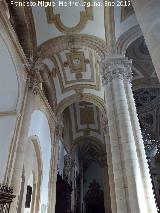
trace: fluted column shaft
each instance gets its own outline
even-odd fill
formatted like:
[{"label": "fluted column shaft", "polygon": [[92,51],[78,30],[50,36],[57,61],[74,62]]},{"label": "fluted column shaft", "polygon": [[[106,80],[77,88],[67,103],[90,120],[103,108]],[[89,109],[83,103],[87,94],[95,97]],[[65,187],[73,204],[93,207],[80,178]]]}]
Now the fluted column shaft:
[{"label": "fluted column shaft", "polygon": [[155,69],[160,81],[160,59],[159,61],[160,53],[160,8],[160,1],[158,0],[131,0],[134,8],[136,17],[138,22],[140,26],[147,44]]},{"label": "fluted column shaft", "polygon": [[138,116],[136,109],[135,103],[131,86],[130,82],[126,82],[125,86],[128,103],[129,111],[131,119],[131,123],[136,147],[139,163],[141,171],[142,179],[148,206],[150,212],[156,212],[155,200],[154,198],[150,175],[149,170],[149,166],[147,162],[144,145],[142,135],[140,128]]},{"label": "fluted column shaft", "polygon": [[[125,185],[123,177],[123,172],[122,165],[121,161],[122,161],[121,157],[120,146],[118,139],[118,136],[116,124],[116,120],[114,107],[114,103],[111,86],[111,85],[110,81],[109,83],[105,85],[106,96],[107,116],[109,128],[110,142],[111,156],[113,173],[114,177],[113,178],[115,190],[116,203],[116,207],[114,204],[114,208],[115,207],[113,212],[124,213],[128,213],[127,203],[125,189]],[[113,210],[113,200],[111,200],[112,208]],[[110,174],[110,170],[109,173],[109,178],[111,178]],[[106,151],[109,152],[109,150]],[[113,197],[110,198],[113,199]]]},{"label": "fluted column shaft", "polygon": [[[140,165],[144,164],[140,158],[137,151],[137,147],[136,143],[143,143],[143,141],[135,140],[135,134],[133,130],[133,126],[135,126],[135,130],[139,125],[138,121],[137,123],[132,122],[133,115],[129,112],[128,97],[129,93],[130,92],[126,93],[126,85],[131,88],[131,62],[122,56],[117,56],[108,58],[103,62],[103,70],[102,74],[103,78],[103,83],[105,87],[106,97],[107,111],[109,131],[111,147],[112,159],[113,172],[114,176],[115,189],[117,208],[117,212],[137,213],[140,212],[156,212],[155,209],[151,210],[148,204],[148,199],[146,199],[144,185],[143,186],[142,166]],[[152,200],[153,206],[156,206],[154,200]],[[146,172],[149,175],[148,169]],[[136,109],[135,111],[131,113],[136,113]],[[139,148],[142,149],[142,146]]]}]

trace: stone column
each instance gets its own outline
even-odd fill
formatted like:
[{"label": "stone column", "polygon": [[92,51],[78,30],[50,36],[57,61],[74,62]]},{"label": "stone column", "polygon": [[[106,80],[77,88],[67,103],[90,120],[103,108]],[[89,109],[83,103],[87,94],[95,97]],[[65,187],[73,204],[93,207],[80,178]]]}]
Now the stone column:
[{"label": "stone column", "polygon": [[108,173],[107,176],[108,179],[107,180],[109,183],[109,188],[110,190],[106,192],[104,189],[104,193],[108,193],[110,197],[110,208],[112,209],[112,213],[116,213],[117,211],[116,201],[115,190],[114,177],[113,170],[112,159],[111,146],[110,142],[109,131],[108,126],[107,119],[104,115],[103,120],[103,130],[105,139],[105,143],[107,152],[107,159],[104,159],[107,161],[103,164],[105,165],[104,178],[104,185],[106,181],[106,173]]},{"label": "stone column", "polygon": [[21,187],[19,197],[18,208],[17,213],[21,213],[23,198],[24,194],[25,180],[24,167],[22,173]]},{"label": "stone column", "polygon": [[[110,155],[112,163],[113,175],[113,180],[109,180],[112,181],[114,181],[115,195],[116,200],[115,200],[117,208],[112,212],[123,213],[128,213],[127,202],[127,200],[125,190],[125,185],[123,177],[123,172],[121,159],[120,144],[119,144],[116,123],[115,111],[114,108],[114,103],[111,86],[111,82],[107,81],[105,77],[106,70],[104,64],[106,62],[103,62],[102,67],[102,73],[103,83],[105,88],[106,94],[106,98],[107,116],[109,128],[110,142],[110,143],[111,155]],[[107,149],[107,156],[109,156],[108,153],[110,153],[109,149],[108,151]],[[111,196],[111,203],[113,202],[113,198]],[[110,179],[112,178],[110,177],[109,177]],[[113,205],[112,208],[113,210]]]},{"label": "stone column", "polygon": [[[17,146],[16,153],[12,154],[15,155],[15,160],[13,168],[13,173],[11,179],[11,185],[16,196],[11,205],[11,207],[10,211],[13,213],[17,213],[18,205],[17,207],[18,202],[18,198],[20,191],[21,175],[23,169],[25,153],[25,149],[28,138],[28,133],[30,122],[31,115],[37,100],[36,97],[39,97],[35,95],[37,95],[41,88],[40,89],[41,83],[40,85],[39,79],[38,81],[35,74],[34,76],[28,73],[26,85],[25,86],[23,102],[22,101],[23,106],[21,112],[21,119],[19,127],[17,130],[16,134],[18,135],[17,139]],[[11,177],[7,177],[8,180]],[[11,166],[8,167],[11,168]],[[11,164],[12,166],[12,161]]]},{"label": "stone column", "polygon": [[13,168],[13,172],[11,180],[11,185],[14,191],[14,193],[16,196],[16,197],[11,205],[11,210],[9,210],[13,213],[17,213],[18,209],[18,199],[20,191],[21,176],[23,168],[25,152],[25,146],[27,141],[28,131],[30,121],[30,117],[32,110],[32,103],[31,105],[32,99],[32,93],[31,93],[28,91],[26,91],[26,98],[25,103],[24,101],[25,107],[23,117],[20,129],[18,129],[16,130],[21,132],[16,134],[20,134],[18,139],[19,141],[17,147],[16,153],[14,166]]},{"label": "stone column", "polygon": [[[114,190],[112,187],[112,189],[110,188],[109,177],[109,171],[107,163],[107,158],[106,154],[103,155],[102,153],[101,161],[101,165],[103,173],[103,183],[104,199],[104,203],[105,213],[110,213],[111,211],[111,200],[110,198],[111,194],[111,190],[115,191]],[[117,211],[112,211],[112,213],[115,212]]]},{"label": "stone column", "polygon": [[132,86],[131,86],[130,82],[125,82],[125,86],[126,94],[128,102],[128,107],[131,119],[131,123],[133,131],[135,142],[138,158],[141,171],[142,181],[143,181],[143,185],[145,192],[146,199],[148,204],[148,208],[150,212],[156,212],[155,204],[155,200],[152,187],[151,178],[149,170],[149,166],[146,157],[144,145],[141,131],[139,123],[138,115],[136,109],[135,103],[132,90]]},{"label": "stone column", "polygon": [[[141,164],[143,164],[139,158],[136,143],[140,142],[144,143],[141,141],[135,141],[134,133],[133,128],[132,116],[129,111],[128,98],[126,91],[126,81],[131,88],[130,82],[132,77],[131,70],[131,62],[122,56],[116,55],[115,56],[106,58],[103,62],[102,69],[102,74],[103,84],[105,88],[108,122],[110,139],[112,158],[113,175],[114,175],[115,192],[117,208],[117,213],[121,212],[125,213],[152,212],[156,212],[156,208],[155,203],[153,199],[153,207],[155,206],[151,211],[148,204],[148,199],[146,199],[145,192],[141,170]],[[139,123],[134,123],[134,125],[139,125]]]},{"label": "stone column", "polygon": [[61,133],[62,127],[60,123],[56,123],[54,130],[51,130],[52,144],[51,156],[50,167],[50,172],[49,189],[49,200],[48,209],[48,213],[53,213],[55,212],[56,198],[56,191],[57,173],[58,155],[58,147],[59,141],[61,137]]},{"label": "stone column", "polygon": [[71,181],[72,185],[71,200],[71,211],[74,212],[75,212],[76,206],[77,202],[76,204],[77,194],[77,188],[76,173],[76,163],[75,158],[76,154],[73,150],[71,153],[71,159],[72,157],[71,164]]},{"label": "stone column", "polygon": [[81,160],[80,165],[80,212],[83,213],[84,199],[84,194],[83,190],[84,192],[83,187],[84,187],[83,184],[83,180],[84,182],[83,177],[83,165]]},{"label": "stone column", "polygon": [[136,17],[138,22],[140,26],[147,44],[153,63],[159,79],[160,81],[160,59],[159,61],[160,53],[160,8],[160,4],[159,0],[131,0],[132,4],[134,8]]}]

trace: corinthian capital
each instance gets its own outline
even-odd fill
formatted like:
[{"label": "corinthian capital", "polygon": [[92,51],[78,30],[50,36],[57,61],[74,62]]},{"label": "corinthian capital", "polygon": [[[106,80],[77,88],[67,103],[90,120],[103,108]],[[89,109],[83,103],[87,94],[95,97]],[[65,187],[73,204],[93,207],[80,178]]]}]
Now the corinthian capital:
[{"label": "corinthian capital", "polygon": [[32,89],[33,94],[36,95],[38,94],[41,89],[42,91],[42,81],[39,74],[37,73],[39,72],[34,71],[30,71],[32,72],[28,73],[28,79],[27,77],[28,82],[27,80],[28,86],[31,90]]},{"label": "corinthian capital", "polygon": [[132,78],[132,70],[131,72],[132,61],[125,57],[121,56],[114,56],[112,57],[106,57],[101,63],[102,71],[101,69],[102,81],[103,85],[107,84],[112,81],[112,80],[117,78],[126,81],[131,82]]}]

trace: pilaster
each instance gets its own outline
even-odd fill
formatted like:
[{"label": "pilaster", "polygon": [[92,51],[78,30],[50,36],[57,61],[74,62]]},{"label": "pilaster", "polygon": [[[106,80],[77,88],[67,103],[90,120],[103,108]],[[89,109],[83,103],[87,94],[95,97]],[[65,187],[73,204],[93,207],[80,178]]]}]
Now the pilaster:
[{"label": "pilaster", "polygon": [[46,212],[50,213],[54,213],[55,212],[56,198],[56,191],[57,173],[58,155],[58,144],[61,137],[62,131],[62,124],[59,120],[55,125],[55,126],[52,131],[51,129],[52,146],[51,154],[50,169],[49,187],[49,194],[48,211]]},{"label": "pilaster", "polygon": [[[107,180],[109,184],[109,190],[108,192],[108,188],[106,192],[106,187],[104,187],[104,193],[108,194],[109,193],[111,206],[109,207],[112,209],[112,213],[116,213],[117,211],[116,197],[115,192],[114,175],[113,171],[112,158],[111,148],[109,132],[107,118],[105,115],[103,118],[102,124],[103,126],[103,131],[105,139],[105,143],[107,152],[107,159],[105,159],[104,166],[104,183],[105,185]],[[105,210],[108,206],[108,201],[105,205]],[[107,163],[107,167],[106,169],[106,165]],[[107,178],[106,176],[107,173]],[[105,194],[104,196],[106,196]]]},{"label": "pilaster", "polygon": [[[16,213],[17,213],[17,211],[18,205],[17,207],[18,201],[18,197],[20,190],[21,176],[23,168],[25,152],[25,147],[27,140],[28,137],[27,137],[29,126],[30,118],[32,110],[32,93],[29,93],[31,92],[27,90],[26,93],[26,97],[24,110],[23,115],[21,122],[22,122],[19,129],[16,130],[19,131],[19,137],[17,138],[18,142],[17,143],[17,147],[14,154],[15,156],[15,161],[13,167],[13,172],[12,177],[9,177],[8,175],[7,179],[11,179],[11,185],[13,188],[16,197],[11,205],[11,212]],[[12,161],[11,163],[13,164]],[[12,174],[7,174],[10,175]]]}]

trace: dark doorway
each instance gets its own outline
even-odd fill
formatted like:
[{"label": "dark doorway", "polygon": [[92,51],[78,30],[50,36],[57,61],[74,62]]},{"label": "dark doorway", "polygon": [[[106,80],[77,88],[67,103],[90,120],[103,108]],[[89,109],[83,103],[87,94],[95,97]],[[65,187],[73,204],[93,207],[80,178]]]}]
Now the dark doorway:
[{"label": "dark doorway", "polygon": [[102,191],[98,182],[95,181],[97,180],[93,180],[90,185],[88,190],[85,196],[85,203],[86,209],[86,213],[105,213],[104,204],[104,198],[103,191]]},{"label": "dark doorway", "polygon": [[72,188],[70,184],[65,180],[63,180],[62,175],[61,177],[58,173],[57,177],[56,192],[56,202],[55,213],[71,213],[71,196]]}]

